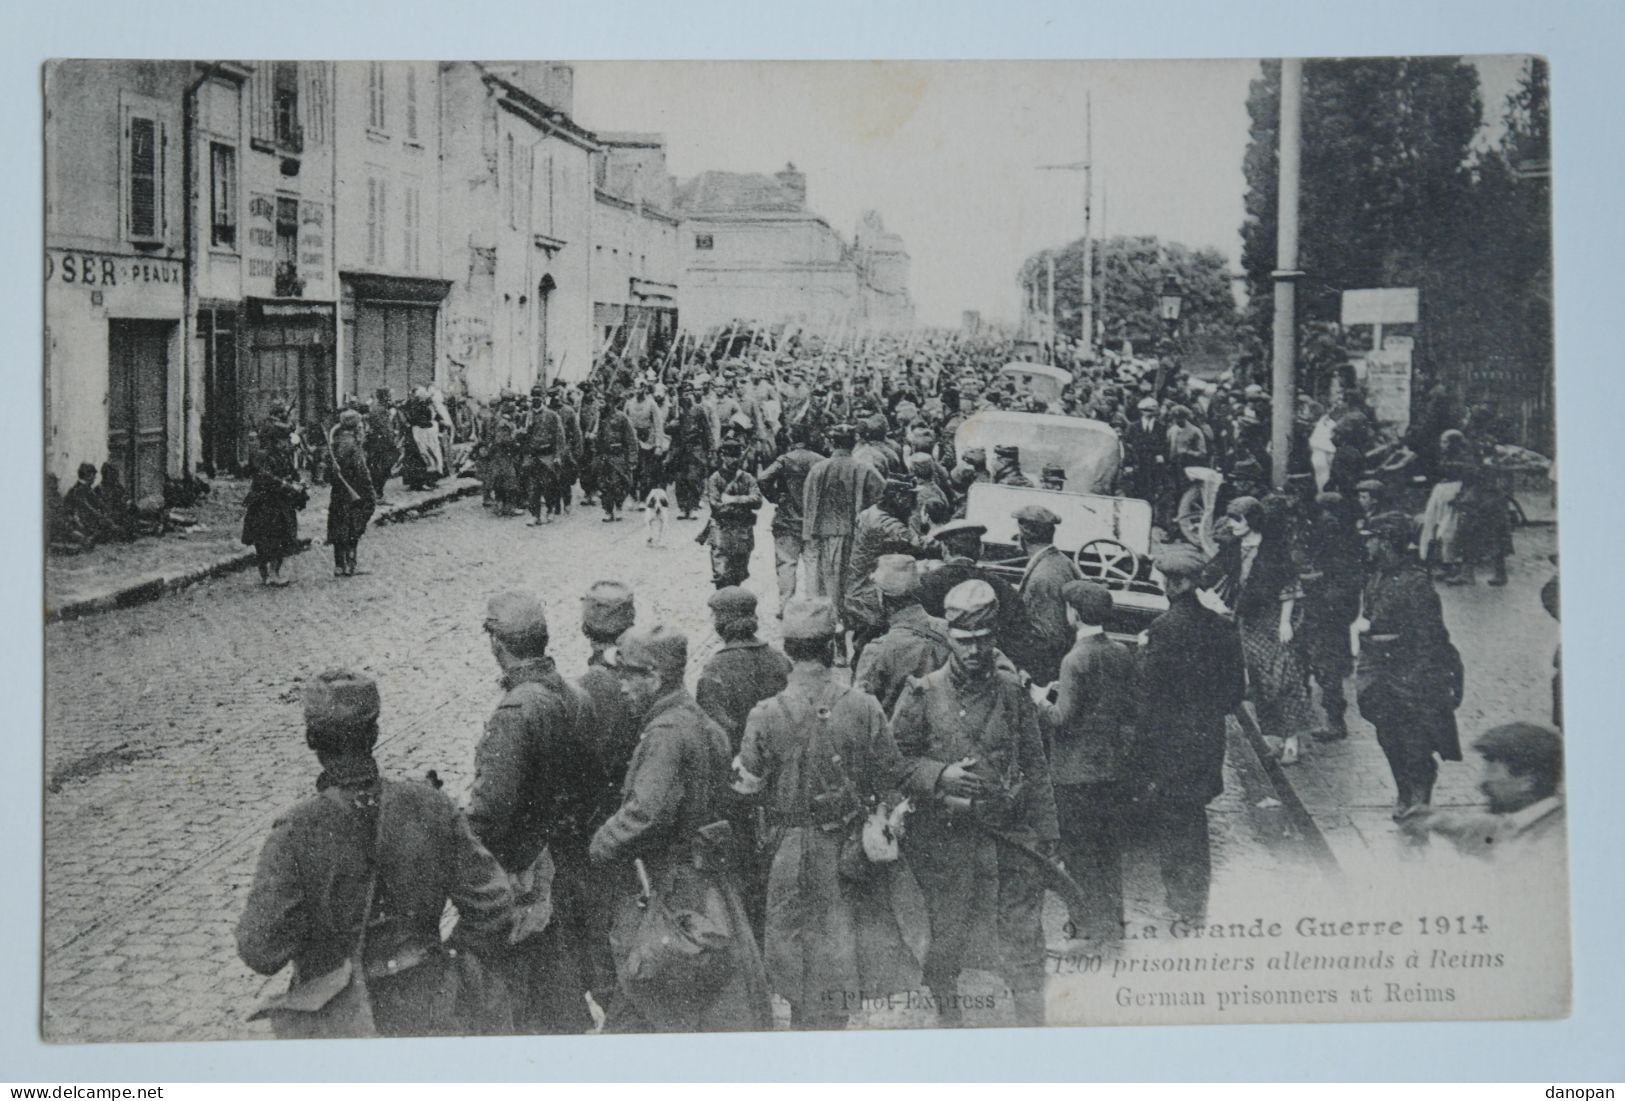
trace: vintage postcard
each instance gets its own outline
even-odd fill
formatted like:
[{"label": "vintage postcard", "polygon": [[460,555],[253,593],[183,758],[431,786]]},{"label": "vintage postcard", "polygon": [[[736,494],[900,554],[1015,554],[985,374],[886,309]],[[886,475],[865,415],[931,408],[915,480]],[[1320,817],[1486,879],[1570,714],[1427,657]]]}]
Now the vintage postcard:
[{"label": "vintage postcard", "polygon": [[1548,66],[1533,55],[1188,61],[741,62],[58,60],[44,66],[46,660],[42,1037],[56,1043],[329,1037],[1506,1019],[1567,1016],[1571,981],[1558,612]]}]

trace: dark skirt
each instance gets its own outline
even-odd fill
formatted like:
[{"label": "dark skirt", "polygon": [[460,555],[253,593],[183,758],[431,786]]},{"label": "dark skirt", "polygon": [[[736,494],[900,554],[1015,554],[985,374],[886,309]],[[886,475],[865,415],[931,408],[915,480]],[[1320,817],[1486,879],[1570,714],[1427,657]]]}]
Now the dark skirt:
[{"label": "dark skirt", "polygon": [[299,550],[298,515],[294,502],[281,493],[265,492],[256,489],[245,499],[246,509],[241,538],[242,544],[254,546],[259,555],[269,558],[283,558],[295,553]]}]

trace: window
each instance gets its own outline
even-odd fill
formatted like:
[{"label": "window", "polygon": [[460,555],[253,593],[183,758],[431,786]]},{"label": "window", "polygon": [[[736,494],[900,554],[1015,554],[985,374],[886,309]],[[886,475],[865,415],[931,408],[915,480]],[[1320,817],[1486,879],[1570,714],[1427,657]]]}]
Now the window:
[{"label": "window", "polygon": [[712,250],[714,242],[712,234],[696,234],[695,239],[695,246],[696,250]]},{"label": "window", "polygon": [[369,266],[380,267],[386,263],[386,181],[375,176],[369,176],[367,182],[367,244],[366,259]]},{"label": "window", "polygon": [[279,197],[276,201],[276,293],[278,297],[297,297],[302,293],[304,282],[298,275],[298,249],[299,213],[297,199]]},{"label": "window", "polygon": [[303,136],[299,121],[299,103],[298,62],[276,62],[273,76],[273,101],[276,143],[293,152],[302,150]]},{"label": "window", "polygon": [[385,78],[384,63],[376,62],[368,62],[369,94],[369,127],[380,132],[386,130],[385,92]]},{"label": "window", "polygon": [[237,206],[236,153],[234,147],[216,142],[210,144],[211,198],[211,244],[220,247],[236,247]]},{"label": "window", "polygon": [[404,192],[403,206],[405,229],[405,240],[403,258],[404,269],[413,272],[420,270],[420,233],[421,229],[420,192],[416,186],[408,185]]},{"label": "window", "polygon": [[414,141],[418,140],[418,98],[417,71],[415,66],[409,65],[406,71],[406,140]]},{"label": "window", "polygon": [[154,117],[130,114],[127,124],[128,233],[132,240],[147,241],[156,240],[162,237],[162,198],[161,131],[159,124]]}]

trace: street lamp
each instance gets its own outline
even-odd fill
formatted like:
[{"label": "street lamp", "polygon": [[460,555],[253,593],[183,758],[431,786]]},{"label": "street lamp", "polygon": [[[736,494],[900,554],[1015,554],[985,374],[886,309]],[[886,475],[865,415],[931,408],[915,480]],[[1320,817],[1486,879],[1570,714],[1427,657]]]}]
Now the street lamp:
[{"label": "street lamp", "polygon": [[1182,287],[1178,278],[1174,274],[1170,273],[1165,276],[1159,295],[1159,310],[1161,318],[1167,327],[1170,340],[1178,328],[1183,302]]}]

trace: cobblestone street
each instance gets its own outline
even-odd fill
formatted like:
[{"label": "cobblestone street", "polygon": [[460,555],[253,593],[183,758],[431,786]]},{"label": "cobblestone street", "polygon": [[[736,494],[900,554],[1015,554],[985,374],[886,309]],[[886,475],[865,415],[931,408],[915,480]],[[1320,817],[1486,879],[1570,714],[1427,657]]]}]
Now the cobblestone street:
[{"label": "cobblestone street", "polygon": [[[496,669],[480,626],[486,596],[503,587],[530,587],[547,599],[560,668],[574,676],[585,664],[586,646],[577,629],[580,593],[597,578],[622,577],[636,588],[639,620],[672,622],[691,633],[691,674],[717,644],[708,627],[708,555],[691,541],[699,525],[672,522],[664,548],[650,548],[638,513],[615,525],[601,524],[597,510],[580,510],[540,530],[490,515],[474,498],[370,533],[360,549],[366,576],[335,581],[321,549],[294,559],[292,588],[266,591],[250,573],[208,582],[144,606],[51,626],[47,631],[46,868],[44,1035],[58,1041],[242,1038],[269,1034],[242,1019],[263,990],[287,981],[255,977],[236,957],[231,933],[252,877],[255,854],[275,814],[308,791],[317,769],[301,738],[300,682],[332,664],[355,666],[378,678],[385,702],[379,760],[387,774],[420,777],[432,768],[460,798],[470,782],[474,744],[497,697]],[[1264,883],[1305,875],[1305,858],[1282,809],[1271,808],[1269,782],[1238,738],[1234,740],[1226,794],[1215,803],[1215,912]],[[1507,638],[1493,627],[1498,601],[1528,604],[1546,574],[1524,554],[1505,594],[1482,588],[1445,598],[1474,678],[1468,706],[1476,714],[1538,716],[1549,649],[1543,638],[1489,666],[1475,658],[1475,647]],[[1357,725],[1354,741],[1311,757],[1321,797],[1354,804],[1336,828],[1367,829],[1389,797],[1367,759],[1369,732]],[[764,515],[749,585],[764,599],[764,634],[775,637],[770,550]],[[1127,890],[1132,918],[1155,914],[1162,897],[1154,871],[1137,859]],[[1449,797],[1471,799],[1473,767],[1446,770]],[[1335,753],[1362,754],[1358,769],[1330,768]],[[1051,898],[1047,923],[1056,939],[1064,916]],[[1481,725],[1464,709],[1464,736]]]}]

